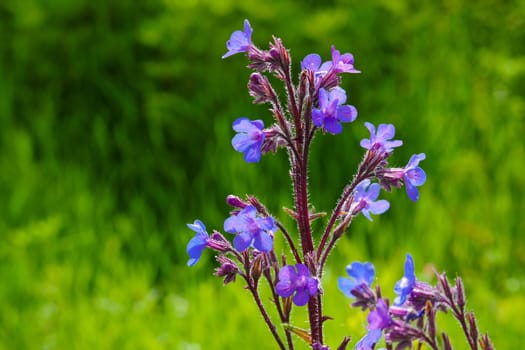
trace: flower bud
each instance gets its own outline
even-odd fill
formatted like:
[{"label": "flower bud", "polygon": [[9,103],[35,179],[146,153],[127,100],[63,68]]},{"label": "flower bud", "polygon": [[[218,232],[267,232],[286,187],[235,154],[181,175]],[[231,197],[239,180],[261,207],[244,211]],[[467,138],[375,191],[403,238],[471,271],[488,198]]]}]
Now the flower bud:
[{"label": "flower bud", "polygon": [[214,275],[220,277],[224,277],[224,285],[235,281],[237,273],[239,272],[239,269],[235,262],[223,255],[216,256],[217,261],[222,265],[215,269]]},{"label": "flower bud", "polygon": [[216,251],[224,253],[224,252],[231,251],[232,249],[231,245],[227,239],[220,233],[216,231],[214,231],[210,237],[210,238],[207,243],[207,247],[208,247]]},{"label": "flower bud", "polygon": [[243,209],[250,204],[242,200],[237,196],[233,195],[228,195],[226,199],[226,203],[231,206],[235,208]]},{"label": "flower bud", "polygon": [[457,277],[456,280],[456,295],[457,303],[461,310],[464,310],[465,304],[465,298],[464,287],[462,281],[460,277]]},{"label": "flower bud", "polygon": [[272,100],[273,93],[271,85],[266,76],[264,76],[257,72],[251,74],[248,84],[249,93],[254,99],[254,103],[259,104],[268,102]]}]

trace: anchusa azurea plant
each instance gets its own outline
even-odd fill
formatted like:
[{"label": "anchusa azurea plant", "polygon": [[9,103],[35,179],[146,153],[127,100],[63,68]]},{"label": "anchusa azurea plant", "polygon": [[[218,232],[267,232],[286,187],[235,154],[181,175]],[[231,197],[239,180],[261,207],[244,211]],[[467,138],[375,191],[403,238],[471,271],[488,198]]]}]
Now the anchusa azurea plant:
[{"label": "anchusa azurea plant", "polygon": [[[347,103],[347,94],[341,86],[341,76],[345,73],[361,73],[354,66],[354,56],[331,47],[331,58],[325,61],[317,53],[309,54],[301,61],[301,70],[296,85],[292,78],[290,53],[275,36],[266,51],[252,43],[252,27],[246,19],[243,30],[235,31],[226,44],[228,50],[223,58],[240,53],[246,54],[252,71],[248,83],[249,93],[257,104],[269,104],[273,120],[265,126],[264,120],[239,117],[232,122],[235,133],[231,142],[234,149],[242,154],[246,162],[258,162],[264,154],[282,149],[289,156],[294,208],[285,210],[296,222],[297,235],[293,235],[254,195],[248,195],[244,198],[230,194],[225,201],[233,208],[223,225],[223,231],[234,236],[229,240],[217,230],[209,234],[203,222],[197,220],[187,226],[196,233],[187,245],[188,267],[196,264],[206,248],[215,251],[218,264],[215,273],[226,284],[242,278],[279,349],[294,349],[295,334],[313,349],[326,350],[330,348],[324,341],[323,322],[331,318],[323,313],[322,302],[323,292],[321,280],[328,255],[359,213],[369,220],[389,210],[390,202],[380,198],[381,189],[388,191],[404,185],[409,199],[416,202],[419,198],[419,187],[425,183],[426,175],[419,163],[425,159],[425,153],[412,155],[405,167],[390,167],[388,162],[396,147],[402,146],[402,141],[394,139],[395,127],[390,124],[364,124],[371,136],[359,142],[365,153],[354,176],[344,188],[323,229],[313,233],[311,222],[327,214],[314,212],[309,202],[308,165],[311,141],[318,134],[340,135],[357,117],[357,108]],[[381,338],[387,349],[421,348],[423,343],[433,349],[453,349],[446,333],[438,334],[435,315],[440,311],[449,311],[459,322],[472,349],[494,349],[488,336],[479,334],[474,314],[466,310],[464,289],[460,278],[456,278],[455,285],[450,285],[444,274],[437,275],[438,285],[432,286],[417,280],[411,255],[407,255],[404,275],[394,287],[396,297],[393,303],[382,295],[379,286],[372,288],[376,278],[373,264],[355,262],[347,266],[348,278],[339,278],[338,287],[347,297],[355,299],[352,305],[368,312],[367,334],[355,344],[357,349],[374,349]],[[291,312],[294,306],[308,308],[309,329],[302,329],[291,324]],[[262,300],[259,290],[260,283],[266,283],[271,293],[271,305],[280,320],[271,320],[267,304]],[[281,235],[291,254],[277,253],[273,242],[276,235]],[[287,98],[282,102],[268,78],[283,83]],[[350,337],[346,337],[333,348],[346,350]]]}]

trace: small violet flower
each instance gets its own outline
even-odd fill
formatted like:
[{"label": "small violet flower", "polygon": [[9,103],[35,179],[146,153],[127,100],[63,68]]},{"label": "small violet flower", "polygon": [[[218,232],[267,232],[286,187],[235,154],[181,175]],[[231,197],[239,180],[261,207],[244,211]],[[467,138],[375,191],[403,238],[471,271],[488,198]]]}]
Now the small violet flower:
[{"label": "small violet flower", "polygon": [[277,294],[284,298],[290,297],[295,291],[295,295],[293,298],[293,302],[298,306],[302,306],[308,303],[310,297],[316,295],[319,291],[318,280],[310,275],[308,268],[302,264],[295,264],[296,268],[291,265],[284,266],[279,272],[279,281],[276,286]]},{"label": "small violet flower", "polygon": [[394,305],[399,306],[403,305],[415,286],[416,282],[415,270],[414,263],[413,259],[410,254],[407,254],[405,263],[404,268],[404,276],[395,284],[394,290],[397,296],[394,301]]},{"label": "small violet flower", "polygon": [[320,88],[319,93],[319,109],[312,109],[312,118],[313,122],[316,127],[322,127],[328,132],[334,134],[338,134],[342,132],[342,126],[339,122],[351,122],[355,120],[357,116],[357,111],[355,107],[350,105],[343,105],[346,101],[346,93],[341,87],[336,87],[328,91],[323,88]]},{"label": "small violet flower", "polygon": [[233,122],[232,127],[238,134],[235,135],[232,140],[232,146],[236,151],[244,153],[244,158],[246,162],[257,162],[260,160],[262,147],[265,139],[265,134],[263,130],[264,124],[262,120],[256,120],[252,121],[244,117],[242,117],[237,119]]},{"label": "small violet flower", "polygon": [[370,139],[362,139],[360,143],[361,147],[370,150],[375,147],[376,147],[386,153],[391,153],[394,147],[398,147],[402,145],[403,141],[397,140],[389,141],[394,137],[395,133],[395,127],[391,124],[381,124],[378,126],[377,133],[373,124],[365,122],[365,126],[369,129],[370,133]]},{"label": "small violet flower", "polygon": [[191,239],[186,248],[187,252],[190,257],[187,263],[188,266],[192,266],[196,264],[200,258],[204,249],[208,245],[209,238],[205,225],[199,220],[195,220],[193,224],[186,224],[190,229],[196,232],[195,237]]},{"label": "small violet flower", "polygon": [[335,73],[359,73],[361,71],[354,69],[353,63],[354,65],[354,56],[350,53],[346,53],[341,55],[339,50],[336,49],[334,45],[332,45],[332,60],[331,65],[334,69]]},{"label": "small violet flower", "polygon": [[233,244],[236,249],[241,252],[251,246],[262,252],[270,251],[273,247],[273,241],[271,234],[277,229],[273,217],[266,217],[262,218],[256,216],[256,208],[252,205],[247,206],[238,213],[225,220],[224,225],[224,230],[229,233],[237,234],[233,241]]},{"label": "small violet flower", "polygon": [[301,63],[301,69],[303,70],[307,69],[313,72],[316,77],[322,77],[333,67],[335,73],[360,73],[360,71],[356,70],[353,65],[354,61],[354,56],[350,53],[346,53],[341,55],[339,51],[332,45],[332,61],[327,61],[321,64],[322,61],[321,56],[315,53],[309,54],[305,57]]},{"label": "small violet flower", "polygon": [[422,168],[418,166],[420,161],[424,160],[426,156],[424,153],[419,153],[421,154],[412,155],[410,159],[403,172],[405,185],[407,194],[410,199],[415,202],[419,199],[419,192],[416,186],[422,186],[426,181],[426,174]]},{"label": "small violet flower", "polygon": [[354,190],[353,203],[350,212],[355,215],[360,211],[368,220],[372,221],[370,213],[377,215],[381,214],[387,211],[390,205],[387,200],[377,200],[379,195],[381,186],[376,183],[371,184],[369,179],[365,179],[358,184]]},{"label": "small violet flower", "polygon": [[373,264],[369,262],[362,263],[358,262],[354,262],[351,264],[346,267],[347,274],[352,278],[339,277],[338,282],[338,287],[347,297],[354,298],[354,296],[351,292],[355,289],[365,286],[370,287],[374,279],[375,275],[375,269]]},{"label": "small violet flower", "polygon": [[252,44],[251,35],[252,37],[252,28],[248,20],[246,18],[244,21],[244,30],[242,31],[238,30],[232,33],[229,40],[227,41],[226,45],[228,52],[222,56],[223,59],[237,53],[243,52],[247,52],[249,48]]}]

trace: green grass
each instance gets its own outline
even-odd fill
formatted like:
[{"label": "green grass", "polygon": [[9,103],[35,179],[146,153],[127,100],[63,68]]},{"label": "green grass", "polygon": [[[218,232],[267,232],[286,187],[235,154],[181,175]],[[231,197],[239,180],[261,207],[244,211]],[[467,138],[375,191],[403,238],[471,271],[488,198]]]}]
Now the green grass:
[{"label": "green grass", "polygon": [[[223,199],[229,194],[256,194],[276,216],[284,217],[281,207],[291,205],[285,154],[264,157],[260,164],[247,164],[231,148],[231,122],[240,115],[270,121],[265,106],[253,106],[245,88],[249,73],[240,55],[221,61],[230,32],[240,28],[245,17],[252,21],[254,42],[263,48],[274,33],[291,49],[295,70],[303,56],[314,51],[328,59],[331,45],[354,54],[360,75],[345,75],[343,85],[360,115],[339,137],[319,136],[314,141],[311,162],[311,201],[318,210],[330,211],[343,186],[352,176],[361,155],[359,140],[368,134],[362,122],[393,123],[405,145],[394,154],[392,162],[403,166],[413,153],[425,152],[428,158],[421,164],[429,176],[417,204],[410,202],[402,190],[382,195],[392,203],[390,210],[370,223],[360,217],[330,258],[323,282],[326,313],[335,319],[326,322],[326,339],[334,347],[345,334],[359,340],[364,332],[365,316],[347,307],[349,303],[336,288],[336,278],[344,274],[344,266],[354,260],[373,260],[384,292],[392,298],[391,287],[400,276],[405,252],[413,253],[419,277],[431,281],[431,267],[464,278],[470,307],[475,310],[482,331],[488,331],[499,350],[524,347],[522,315],[525,311],[525,221],[520,218],[525,209],[525,141],[525,27],[523,2],[463,1],[432,2],[339,0],[326,3],[283,1],[274,6],[263,2],[150,0],[137,3],[77,1],[6,0],[0,3],[0,314],[0,349],[272,349],[270,335],[240,281],[224,287],[212,274],[215,261],[208,251],[196,267],[186,268],[185,246],[192,234],[184,225],[199,217],[211,229],[220,229],[229,211]],[[457,338],[459,327],[443,317],[438,321]],[[298,310],[292,323],[299,327],[307,326],[304,311]],[[457,339],[454,349],[466,349],[466,343]]]}]

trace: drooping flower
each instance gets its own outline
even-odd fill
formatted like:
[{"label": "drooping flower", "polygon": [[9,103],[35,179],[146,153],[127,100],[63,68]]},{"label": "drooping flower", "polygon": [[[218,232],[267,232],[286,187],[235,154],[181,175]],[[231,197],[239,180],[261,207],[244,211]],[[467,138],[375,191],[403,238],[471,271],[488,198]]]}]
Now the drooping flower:
[{"label": "drooping flower", "polygon": [[404,276],[395,284],[394,291],[397,296],[394,301],[394,305],[397,306],[403,305],[412,291],[416,283],[415,268],[413,259],[410,254],[407,253],[404,268]]},{"label": "drooping flower", "polygon": [[391,153],[394,147],[399,147],[404,143],[400,140],[395,140],[391,141],[395,134],[395,127],[391,124],[382,124],[378,125],[377,134],[374,125],[368,122],[365,122],[365,126],[367,127],[370,132],[370,139],[362,139],[360,143],[361,147],[370,150],[374,147],[386,153]]},{"label": "drooping flower", "polygon": [[293,302],[298,306],[302,306],[309,302],[310,296],[315,296],[319,291],[318,280],[311,276],[310,272],[306,266],[302,264],[296,264],[295,267],[291,265],[287,265],[280,269],[279,274],[279,281],[276,286],[276,290],[277,294],[284,298],[291,297],[294,293]]},{"label": "drooping flower", "polygon": [[353,197],[353,203],[349,211],[354,215],[360,212],[369,220],[372,221],[371,214],[379,215],[387,211],[390,205],[387,200],[377,200],[379,195],[381,186],[376,183],[371,184],[370,179],[365,179],[356,186]]},{"label": "drooping flower", "polygon": [[392,187],[401,187],[402,183],[404,183],[408,197],[414,202],[419,199],[419,192],[417,188],[418,186],[422,186],[426,181],[426,175],[423,169],[418,166],[420,161],[425,160],[425,154],[423,153],[412,155],[407,165],[403,168],[382,168],[376,172],[376,175],[384,189],[390,191]]},{"label": "drooping flower", "polygon": [[222,56],[223,59],[237,53],[243,52],[247,52],[249,48],[252,44],[251,38],[252,34],[252,28],[248,20],[246,18],[244,21],[244,30],[242,31],[238,30],[232,33],[229,40],[227,41],[226,45],[228,52]]},{"label": "drooping flower", "polygon": [[350,105],[343,105],[346,101],[346,93],[341,87],[336,87],[328,91],[323,88],[320,88],[319,93],[319,109],[312,109],[312,118],[313,122],[316,127],[322,127],[328,132],[334,134],[342,133],[342,127],[341,122],[351,122],[355,120],[357,116],[357,111],[355,107]]},{"label": "drooping flower", "polygon": [[193,224],[186,224],[190,229],[196,232],[196,234],[189,242],[186,249],[188,254],[190,258],[187,263],[188,266],[192,266],[196,264],[200,258],[204,249],[207,245],[209,238],[205,225],[199,220],[195,220]]},{"label": "drooping flower", "polygon": [[422,168],[418,166],[420,161],[424,160],[426,156],[423,152],[419,154],[412,155],[408,163],[404,169],[404,182],[407,194],[409,198],[413,201],[417,201],[419,198],[419,192],[417,188],[418,186],[422,186],[426,181],[426,174]]},{"label": "drooping flower", "polygon": [[354,262],[346,267],[346,271],[350,278],[342,277],[338,277],[338,288],[348,297],[352,298],[356,297],[350,292],[355,289],[364,286],[370,287],[374,279],[375,275],[375,269],[373,264],[369,262],[362,263],[358,262]]},{"label": "drooping flower", "polygon": [[252,205],[247,206],[238,213],[225,220],[224,225],[224,229],[226,232],[236,234],[236,236],[233,241],[233,244],[236,249],[241,252],[251,246],[260,251],[265,252],[270,251],[273,247],[273,240],[270,235],[276,230],[276,226],[273,217],[257,217],[256,212],[256,208]]},{"label": "drooping flower", "polygon": [[237,133],[232,140],[232,146],[236,151],[244,153],[244,158],[246,162],[258,162],[261,157],[261,151],[265,138],[265,134],[263,130],[264,124],[262,120],[256,120],[252,121],[244,117],[242,117],[237,119],[233,122],[232,127]]}]

